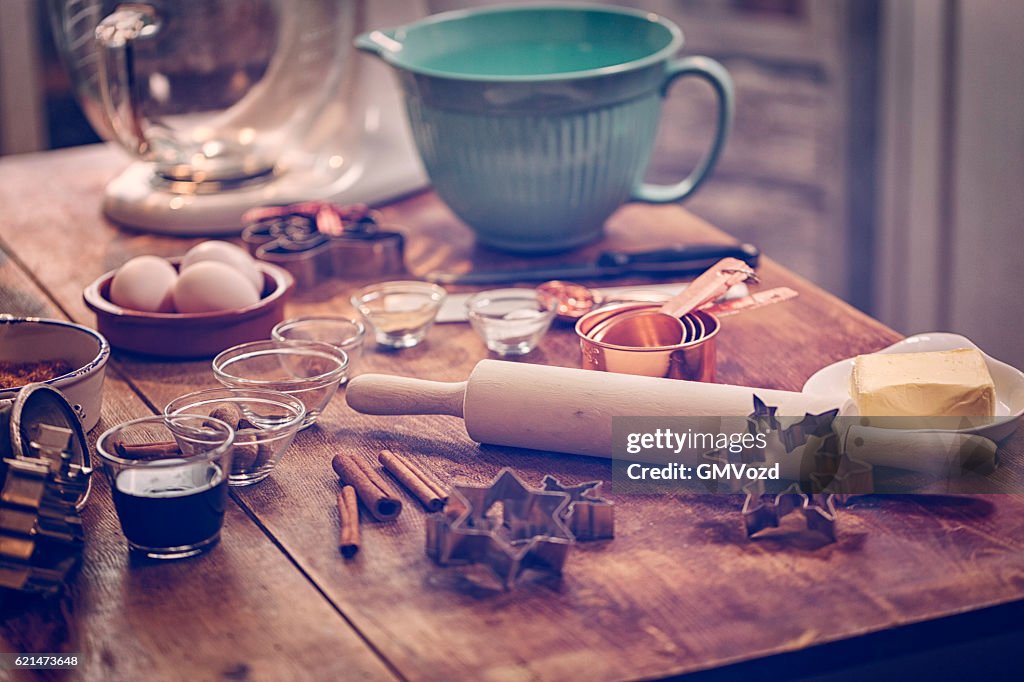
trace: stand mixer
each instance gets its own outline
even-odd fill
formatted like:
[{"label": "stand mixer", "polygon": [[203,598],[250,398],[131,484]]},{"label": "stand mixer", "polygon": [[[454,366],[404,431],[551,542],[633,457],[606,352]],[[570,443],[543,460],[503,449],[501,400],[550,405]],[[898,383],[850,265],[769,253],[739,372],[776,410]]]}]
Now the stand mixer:
[{"label": "stand mixer", "polygon": [[365,0],[157,0],[146,2],[114,2],[110,0],[48,0],[57,45],[89,122],[105,139],[116,141],[137,159],[107,185],[103,210],[114,222],[148,231],[187,236],[238,233],[243,212],[254,206],[320,199],[343,203],[378,203],[419,189],[428,184],[406,124],[400,98],[384,68],[356,54],[351,41],[362,28],[426,14],[423,3],[372,3]]}]

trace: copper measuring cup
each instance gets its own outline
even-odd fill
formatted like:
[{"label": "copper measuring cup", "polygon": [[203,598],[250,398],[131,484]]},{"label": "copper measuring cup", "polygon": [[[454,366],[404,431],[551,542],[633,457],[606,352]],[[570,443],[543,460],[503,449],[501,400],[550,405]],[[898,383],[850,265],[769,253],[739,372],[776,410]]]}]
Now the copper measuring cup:
[{"label": "copper measuring cup", "polygon": [[643,309],[626,312],[608,318],[591,330],[590,337],[618,345],[635,345],[639,347],[679,345],[694,340],[693,318],[688,319],[688,313],[722,296],[731,286],[750,280],[756,281],[756,274],[744,262],[731,258],[721,260],[693,281],[688,287],[665,302],[655,310]]},{"label": "copper measuring cup", "polygon": [[715,338],[721,326],[718,318],[699,307],[724,294],[728,287],[757,277],[746,264],[735,259],[723,259],[699,277],[684,290],[664,303],[633,303],[605,307],[583,315],[575,326],[581,345],[583,368],[623,373],[701,381],[713,381],[715,366]]},{"label": "copper measuring cup", "polygon": [[[598,309],[580,318],[575,327],[581,346],[583,368],[620,373],[708,382],[714,381],[716,353],[715,338],[720,328],[720,322],[716,316],[704,310],[697,310],[687,314],[681,323],[687,334],[685,341],[664,345],[656,345],[660,332],[656,325],[649,324],[660,307],[657,303],[625,303]],[[601,334],[598,328],[619,315],[632,315],[633,323],[612,328],[613,335]]]}]

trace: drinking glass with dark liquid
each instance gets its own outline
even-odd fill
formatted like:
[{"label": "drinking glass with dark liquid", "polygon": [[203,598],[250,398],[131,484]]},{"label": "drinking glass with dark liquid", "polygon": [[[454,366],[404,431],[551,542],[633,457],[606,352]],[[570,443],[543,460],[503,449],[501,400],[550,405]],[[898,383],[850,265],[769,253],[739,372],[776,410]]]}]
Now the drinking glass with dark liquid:
[{"label": "drinking glass with dark liquid", "polygon": [[218,419],[199,415],[149,416],[126,422],[107,431],[100,436],[96,446],[112,489],[112,496],[122,529],[131,549],[153,559],[175,559],[197,555],[214,546],[219,540],[227,496],[227,477],[234,438],[233,427]]}]

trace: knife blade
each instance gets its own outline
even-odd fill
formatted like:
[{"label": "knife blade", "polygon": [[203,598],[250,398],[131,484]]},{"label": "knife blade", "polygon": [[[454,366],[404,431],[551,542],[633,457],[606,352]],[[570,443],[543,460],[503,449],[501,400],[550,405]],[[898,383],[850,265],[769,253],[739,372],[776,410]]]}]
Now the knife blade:
[{"label": "knife blade", "polygon": [[439,284],[468,285],[536,281],[544,281],[556,279],[595,279],[635,275],[673,275],[690,274],[702,272],[723,258],[730,257],[740,259],[752,267],[756,267],[761,253],[755,246],[746,243],[731,245],[705,244],[681,245],[645,251],[607,251],[600,254],[596,261],[588,263],[570,263],[558,265],[496,270],[475,270],[464,273],[431,272],[424,279]]}]

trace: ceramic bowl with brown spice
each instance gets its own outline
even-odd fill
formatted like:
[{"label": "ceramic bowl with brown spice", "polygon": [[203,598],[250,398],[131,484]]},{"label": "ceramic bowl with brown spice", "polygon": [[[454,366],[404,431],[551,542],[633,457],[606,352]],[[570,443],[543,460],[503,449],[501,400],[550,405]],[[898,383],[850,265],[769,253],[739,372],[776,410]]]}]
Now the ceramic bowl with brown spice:
[{"label": "ceramic bowl with brown spice", "polygon": [[22,386],[29,383],[41,382],[60,390],[74,407],[87,431],[92,429],[99,420],[105,371],[110,355],[110,345],[103,335],[85,326],[57,319],[0,315],[0,400],[15,398]]}]

